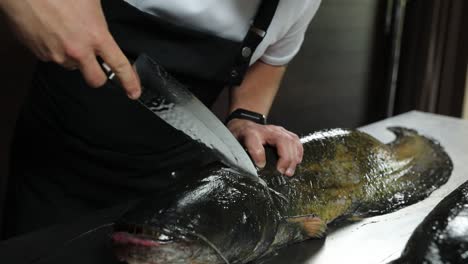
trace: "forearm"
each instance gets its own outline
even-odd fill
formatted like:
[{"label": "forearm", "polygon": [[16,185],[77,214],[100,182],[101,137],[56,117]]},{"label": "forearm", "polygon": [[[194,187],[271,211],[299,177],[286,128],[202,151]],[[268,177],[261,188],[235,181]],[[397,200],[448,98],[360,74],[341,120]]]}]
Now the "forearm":
[{"label": "forearm", "polygon": [[231,112],[238,108],[242,108],[267,115],[270,109],[279,87],[286,68],[285,66],[274,66],[258,61],[251,66],[246,75],[242,85],[232,88],[231,92],[229,112]]},{"label": "forearm", "polygon": [[[276,165],[279,172],[288,176],[292,176],[298,163],[302,161],[303,148],[297,135],[279,126],[258,124],[249,120],[241,119],[231,119],[227,124],[228,128],[233,134],[245,147],[257,166],[261,168],[266,165],[265,151],[263,145],[270,145],[276,147],[279,159]],[[260,62],[256,62],[249,70],[242,84],[238,87],[231,89],[231,96],[230,113],[238,108],[241,108],[260,113],[266,116],[270,109],[279,87],[286,68],[285,66],[273,66]]]}]

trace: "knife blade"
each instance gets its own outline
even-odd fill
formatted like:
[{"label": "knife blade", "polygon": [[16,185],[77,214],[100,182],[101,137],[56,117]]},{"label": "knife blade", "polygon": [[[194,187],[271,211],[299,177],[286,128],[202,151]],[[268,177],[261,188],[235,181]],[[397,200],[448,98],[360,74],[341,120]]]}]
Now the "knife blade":
[{"label": "knife blade", "polygon": [[[242,146],[221,121],[200,101],[182,84],[173,77],[160,65],[145,54],[140,54],[133,64],[140,79],[142,90],[141,96],[138,100],[144,107],[175,128],[199,143],[210,151],[222,162],[226,165],[240,172],[242,172],[254,178],[258,179],[258,175],[257,170],[252,161]],[[106,65],[102,65],[111,80],[114,76]]]}]

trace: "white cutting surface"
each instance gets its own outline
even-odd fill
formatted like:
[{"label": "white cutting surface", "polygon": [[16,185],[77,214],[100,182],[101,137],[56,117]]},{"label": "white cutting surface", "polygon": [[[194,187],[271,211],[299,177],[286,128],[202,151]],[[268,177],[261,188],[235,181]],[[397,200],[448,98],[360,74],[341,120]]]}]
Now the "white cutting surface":
[{"label": "white cutting surface", "polygon": [[331,231],[324,241],[308,241],[288,248],[279,252],[277,256],[265,263],[272,264],[286,263],[291,264],[307,263],[314,264],[380,264],[386,263],[399,257],[408,239],[416,227],[433,208],[447,195],[468,179],[468,121],[449,117],[413,111],[362,127],[361,130],[370,134],[384,142],[391,142],[395,136],[385,128],[391,126],[402,126],[415,129],[420,133],[436,139],[442,144],[452,159],[454,166],[452,175],[447,183],[435,191],[425,200],[390,214],[374,217]]}]

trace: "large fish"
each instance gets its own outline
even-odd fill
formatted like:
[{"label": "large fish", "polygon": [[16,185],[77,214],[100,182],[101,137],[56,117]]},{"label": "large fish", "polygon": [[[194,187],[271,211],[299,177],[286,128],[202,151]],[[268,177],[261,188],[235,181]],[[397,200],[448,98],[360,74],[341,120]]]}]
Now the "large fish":
[{"label": "large fish", "polygon": [[452,169],[452,163],[447,154],[438,143],[411,130],[397,127],[389,129],[396,134],[396,139],[388,144],[383,144],[368,134],[354,130],[333,129],[314,133],[301,139],[304,146],[304,158],[294,177],[289,178],[279,174],[274,168],[275,160],[269,160],[270,166],[262,171],[260,180],[253,179],[221,165],[213,165],[202,171],[193,172],[192,181],[147,199],[128,212],[116,223],[112,239],[118,258],[129,263],[173,264],[184,263],[247,263],[268,255],[284,246],[311,238],[324,237],[328,223],[387,213],[421,200],[447,181]]},{"label": "large fish", "polygon": [[391,263],[394,264],[431,263],[468,263],[468,182],[467,181],[441,201],[416,229],[410,238],[402,255],[399,259]]}]

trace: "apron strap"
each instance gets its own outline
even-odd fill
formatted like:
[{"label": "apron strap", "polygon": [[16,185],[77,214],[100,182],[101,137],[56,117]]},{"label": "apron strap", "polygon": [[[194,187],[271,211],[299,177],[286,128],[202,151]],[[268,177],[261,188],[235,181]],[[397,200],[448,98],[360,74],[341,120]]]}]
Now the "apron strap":
[{"label": "apron strap", "polygon": [[250,30],[257,29],[263,31],[264,33],[258,35],[264,36],[269,26],[270,25],[275,13],[279,2],[279,0],[263,0],[260,5],[255,18],[250,29]]},{"label": "apron strap", "polygon": [[250,61],[253,54],[256,49],[261,42],[267,34],[267,30],[270,25],[278,6],[279,0],[263,0],[260,5],[257,12],[256,17],[251,25],[249,30],[244,39],[239,52],[236,62],[233,67],[228,78],[227,83],[230,85],[240,85],[250,65]]}]

